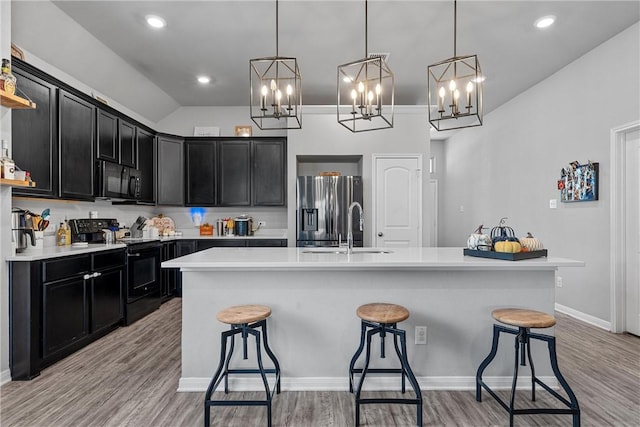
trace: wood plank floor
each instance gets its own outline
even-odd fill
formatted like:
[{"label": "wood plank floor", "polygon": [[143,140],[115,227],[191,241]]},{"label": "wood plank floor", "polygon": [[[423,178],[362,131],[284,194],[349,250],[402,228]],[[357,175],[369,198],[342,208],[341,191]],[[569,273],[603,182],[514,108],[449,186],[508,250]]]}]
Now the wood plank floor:
[{"label": "wood plank floor", "polygon": [[[32,427],[101,426],[155,427],[201,426],[203,422],[203,393],[175,393],[180,372],[180,336],[181,300],[175,299],[166,303],[157,311],[131,326],[119,329],[106,337],[43,371],[39,377],[29,382],[11,382],[0,389],[0,427],[24,426]],[[560,368],[577,396],[582,409],[582,426],[640,426],[640,338],[628,335],[614,335],[562,315],[558,315],[557,337]],[[346,392],[284,392],[274,398],[273,426],[352,426],[353,407],[352,395]],[[508,424],[508,416],[496,402],[484,393],[483,403],[476,402],[472,391],[424,391],[424,426],[491,426]],[[415,424],[415,406],[368,405],[362,409],[362,426],[410,426]],[[212,426],[266,426],[266,410],[262,408],[228,407],[215,409],[212,415]],[[570,415],[516,416],[516,426],[571,426]],[[544,392],[539,392],[535,404],[524,398],[518,401],[523,405],[540,406],[548,402]],[[259,393],[241,393],[244,398],[263,398]]]}]

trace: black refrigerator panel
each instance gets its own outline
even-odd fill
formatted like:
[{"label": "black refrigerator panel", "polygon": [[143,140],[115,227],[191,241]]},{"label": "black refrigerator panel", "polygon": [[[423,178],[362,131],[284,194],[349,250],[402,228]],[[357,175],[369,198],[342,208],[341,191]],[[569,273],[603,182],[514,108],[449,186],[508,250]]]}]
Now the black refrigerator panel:
[{"label": "black refrigerator panel", "polygon": [[[355,201],[363,204],[362,180],[360,176],[298,176],[297,181],[297,209],[296,213],[297,233],[297,246],[338,246],[339,242],[346,242],[348,227],[348,209],[350,204]],[[359,228],[359,212],[356,208],[353,213],[353,224],[354,246],[363,246],[363,233]]]}]

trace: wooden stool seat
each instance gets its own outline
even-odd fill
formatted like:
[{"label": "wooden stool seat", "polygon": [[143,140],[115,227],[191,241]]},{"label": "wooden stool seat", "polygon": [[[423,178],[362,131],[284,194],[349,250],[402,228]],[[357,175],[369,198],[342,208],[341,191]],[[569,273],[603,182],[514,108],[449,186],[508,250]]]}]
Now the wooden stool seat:
[{"label": "wooden stool seat", "polygon": [[262,305],[241,305],[229,307],[218,312],[216,316],[217,320],[223,323],[235,325],[246,324],[259,321],[267,318],[271,315],[271,311],[270,307]]},{"label": "wooden stool seat", "polygon": [[409,316],[409,311],[404,307],[399,305],[386,303],[371,303],[358,307],[356,313],[358,317],[364,320],[384,324],[394,324],[406,320]]},{"label": "wooden stool seat", "polygon": [[505,309],[497,309],[492,312],[492,315],[495,320],[508,325],[527,328],[546,328],[554,326],[556,323],[554,316],[538,311],[526,309],[507,308]]}]

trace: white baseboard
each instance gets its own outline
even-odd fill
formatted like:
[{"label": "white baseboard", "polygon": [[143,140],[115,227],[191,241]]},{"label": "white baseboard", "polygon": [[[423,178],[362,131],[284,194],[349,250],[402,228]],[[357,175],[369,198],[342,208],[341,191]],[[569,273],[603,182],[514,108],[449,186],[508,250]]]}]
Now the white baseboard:
[{"label": "white baseboard", "polygon": [[0,374],[0,385],[3,385],[11,381],[11,378],[10,371],[8,368],[7,370],[1,371]]},{"label": "white baseboard", "polygon": [[555,310],[559,312],[570,316],[584,322],[605,330],[607,331],[611,331],[611,323],[602,319],[590,315],[571,308],[557,303],[555,305]]},{"label": "white baseboard", "polygon": [[[312,377],[290,378],[281,378],[281,391],[348,391],[348,377]],[[475,390],[475,376],[459,377],[418,377],[417,380],[422,390]],[[362,390],[369,391],[400,391],[400,379],[388,377],[373,378],[368,377]],[[262,381],[258,378],[229,378],[229,388],[234,391],[264,391]],[[205,392],[209,384],[211,378],[180,378],[177,392]],[[512,384],[512,376],[492,377],[488,376],[483,378],[484,382],[493,389],[510,389]],[[517,389],[529,389],[531,385],[531,376],[523,376],[518,378]],[[557,389],[558,385],[556,377],[551,376],[543,376],[538,378],[552,388]],[[267,377],[271,388],[273,385],[273,374]],[[411,389],[408,380],[407,388]],[[222,390],[222,384],[217,389]]]}]

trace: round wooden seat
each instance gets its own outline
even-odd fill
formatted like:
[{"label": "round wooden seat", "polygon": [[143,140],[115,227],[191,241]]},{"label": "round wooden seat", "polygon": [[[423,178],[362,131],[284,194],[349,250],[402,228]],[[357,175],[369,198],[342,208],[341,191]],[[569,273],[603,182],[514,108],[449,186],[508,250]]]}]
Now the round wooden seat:
[{"label": "round wooden seat", "polygon": [[384,324],[394,324],[406,320],[409,316],[409,311],[404,307],[399,305],[386,303],[371,303],[358,307],[356,312],[357,316],[364,320]]},{"label": "round wooden seat", "polygon": [[271,315],[271,311],[270,307],[262,305],[241,305],[229,307],[218,312],[216,316],[217,320],[223,323],[235,325],[246,324],[259,321],[267,318]]},{"label": "round wooden seat", "polygon": [[497,309],[492,312],[492,315],[495,320],[508,325],[527,328],[546,328],[554,326],[556,323],[554,316],[538,311],[526,309],[510,308],[503,309]]}]

